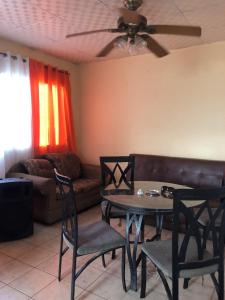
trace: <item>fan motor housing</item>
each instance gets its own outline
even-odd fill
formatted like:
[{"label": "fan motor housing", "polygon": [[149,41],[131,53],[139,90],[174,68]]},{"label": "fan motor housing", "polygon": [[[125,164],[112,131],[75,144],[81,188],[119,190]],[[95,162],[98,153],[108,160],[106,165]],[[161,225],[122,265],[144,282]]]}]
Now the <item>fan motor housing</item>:
[{"label": "fan motor housing", "polygon": [[140,19],[138,24],[128,23],[126,22],[122,16],[119,18],[117,24],[118,22],[118,28],[121,29],[125,30],[127,28],[133,26],[131,27],[135,27],[141,29],[146,27],[147,25],[147,21],[146,17],[139,15],[139,19]]},{"label": "fan motor housing", "polygon": [[124,5],[127,9],[132,10],[136,10],[142,5],[143,1],[141,0],[124,0],[123,3],[124,1]]}]

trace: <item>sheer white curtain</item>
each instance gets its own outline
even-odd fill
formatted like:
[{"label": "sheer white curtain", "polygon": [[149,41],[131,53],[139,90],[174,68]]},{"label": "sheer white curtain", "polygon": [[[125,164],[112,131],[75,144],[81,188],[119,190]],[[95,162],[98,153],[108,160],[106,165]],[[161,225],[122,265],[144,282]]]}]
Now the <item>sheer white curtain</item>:
[{"label": "sheer white curtain", "polygon": [[29,73],[29,60],[24,61],[22,57],[18,55],[13,58],[9,52],[4,55],[0,54],[0,177],[4,177],[6,172],[12,165],[20,160],[31,156],[31,146],[32,142],[31,129],[31,99]]}]

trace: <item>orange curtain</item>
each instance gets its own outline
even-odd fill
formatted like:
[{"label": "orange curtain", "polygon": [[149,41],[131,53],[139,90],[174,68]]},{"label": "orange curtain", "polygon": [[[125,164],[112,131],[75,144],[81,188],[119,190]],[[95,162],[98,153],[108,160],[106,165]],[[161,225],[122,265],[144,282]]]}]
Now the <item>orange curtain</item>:
[{"label": "orange curtain", "polygon": [[40,62],[30,59],[30,75],[31,89],[32,105],[33,145],[34,155],[38,156],[48,152],[68,152],[70,151],[75,152],[75,137],[73,127],[70,82],[68,73],[60,71],[50,66],[47,66]]}]

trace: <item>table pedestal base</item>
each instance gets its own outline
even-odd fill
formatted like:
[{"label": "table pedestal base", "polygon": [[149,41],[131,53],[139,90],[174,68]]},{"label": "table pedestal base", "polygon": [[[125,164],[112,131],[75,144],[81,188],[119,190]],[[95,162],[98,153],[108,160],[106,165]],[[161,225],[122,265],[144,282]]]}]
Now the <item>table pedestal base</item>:
[{"label": "table pedestal base", "polygon": [[[127,212],[126,219],[126,247],[130,269],[131,280],[130,287],[131,290],[137,291],[137,268],[141,260],[141,255],[137,256],[138,244],[144,242],[144,217],[142,214],[138,214]],[[163,214],[158,214],[157,212],[156,217],[156,233],[152,238],[147,240],[148,241],[160,240],[161,239],[161,235],[163,222]],[[135,238],[133,242],[130,241],[130,233],[133,223],[135,226]],[[131,250],[131,243],[133,246],[133,250]]]},{"label": "table pedestal base", "polygon": [[[138,263],[136,257],[137,259],[137,250],[140,237],[143,238],[143,230],[144,226],[143,219],[143,215],[133,214],[128,212],[126,218],[126,247],[130,269],[131,280],[130,287],[132,290],[137,291],[137,269]],[[132,228],[132,224],[134,224],[136,229],[135,234],[135,239],[133,245],[133,252],[131,253],[130,232],[130,228]]]}]

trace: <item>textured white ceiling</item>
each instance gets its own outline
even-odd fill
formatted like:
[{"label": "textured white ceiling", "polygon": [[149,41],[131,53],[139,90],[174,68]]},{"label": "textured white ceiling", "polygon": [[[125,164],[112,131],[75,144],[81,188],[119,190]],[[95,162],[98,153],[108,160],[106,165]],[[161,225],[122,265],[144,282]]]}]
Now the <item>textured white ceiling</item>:
[{"label": "textured white ceiling", "polygon": [[[103,33],[93,34],[66,39],[67,34],[97,29],[110,28],[116,28],[119,15],[118,8],[123,6],[122,0],[0,0],[0,36],[15,41],[19,42],[27,46],[39,49],[56,56],[78,63],[101,60],[103,58],[96,58],[96,54],[108,43],[117,35],[109,33]],[[202,27],[202,37],[198,38],[170,35],[162,35],[154,36],[163,46],[169,50],[188,47],[199,44],[211,43],[217,41],[225,40],[225,0],[144,0],[142,5],[137,12],[146,16],[148,20],[148,24],[166,24],[189,25],[198,25]],[[105,59],[117,58],[127,56],[130,54],[118,49],[114,49]],[[147,49],[140,53],[149,53]]]}]

